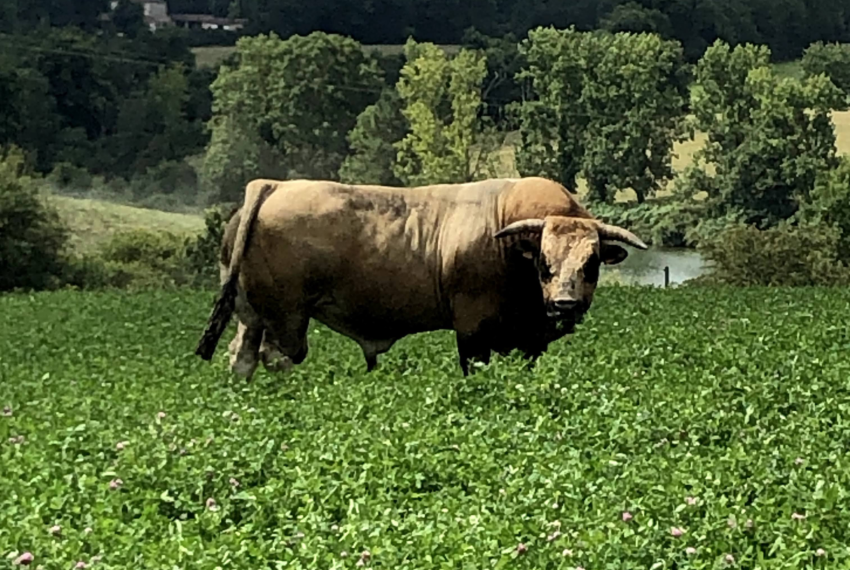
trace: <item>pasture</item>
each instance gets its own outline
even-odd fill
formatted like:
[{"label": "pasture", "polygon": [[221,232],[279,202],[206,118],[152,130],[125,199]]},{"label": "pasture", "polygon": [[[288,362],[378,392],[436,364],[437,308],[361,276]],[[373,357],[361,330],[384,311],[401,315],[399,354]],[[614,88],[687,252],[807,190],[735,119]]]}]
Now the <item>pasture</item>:
[{"label": "pasture", "polygon": [[137,230],[146,230],[154,232],[169,232],[179,235],[195,235],[205,228],[203,217],[199,214],[174,213],[126,205],[103,200],[80,198],[51,194],[48,198],[48,203],[55,208],[58,214],[68,227],[71,247],[78,253],[95,253],[98,249],[118,232]]},{"label": "pasture", "polygon": [[586,568],[846,568],[850,562],[850,514],[844,506],[850,493],[850,368],[846,319],[850,295],[846,290],[658,289],[602,287],[588,319],[574,337],[557,342],[530,373],[512,358],[500,358],[467,379],[460,375],[451,334],[436,333],[406,338],[382,358],[379,370],[368,376],[356,345],[322,327],[311,325],[309,357],[290,376],[272,377],[262,370],[251,384],[229,378],[225,367],[231,324],[211,365],[192,355],[212,302],[212,293],[51,293],[0,296],[0,490],[0,554],[7,565],[26,551],[43,569],[67,569],[82,561],[93,568],[393,568]]}]

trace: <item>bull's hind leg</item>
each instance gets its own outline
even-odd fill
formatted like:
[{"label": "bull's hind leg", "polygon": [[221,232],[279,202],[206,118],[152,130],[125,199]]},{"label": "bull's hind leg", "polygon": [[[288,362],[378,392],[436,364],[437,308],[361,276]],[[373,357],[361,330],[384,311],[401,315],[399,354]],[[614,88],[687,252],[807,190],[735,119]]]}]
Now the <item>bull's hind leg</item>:
[{"label": "bull's hind leg", "polygon": [[240,321],[238,325],[237,333],[229,345],[229,362],[231,371],[237,375],[249,380],[253,375],[259,363],[258,356],[259,349],[263,334],[263,329],[260,327],[247,325]]},{"label": "bull's hind leg", "polygon": [[234,307],[234,312],[239,321],[236,335],[229,345],[229,361],[231,372],[250,381],[259,363],[259,352],[264,330],[263,323],[260,317],[247,301],[244,292],[238,287]]},{"label": "bull's hind leg", "polygon": [[266,320],[264,345],[261,354],[264,366],[271,371],[289,371],[295,365],[302,363],[308,354],[307,332],[309,321],[309,317],[299,311],[286,314],[278,314],[273,318]]}]

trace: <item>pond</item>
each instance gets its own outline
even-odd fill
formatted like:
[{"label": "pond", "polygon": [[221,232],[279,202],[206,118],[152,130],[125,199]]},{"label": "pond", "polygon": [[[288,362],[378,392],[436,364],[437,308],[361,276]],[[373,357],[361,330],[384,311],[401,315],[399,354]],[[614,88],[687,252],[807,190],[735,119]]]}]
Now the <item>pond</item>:
[{"label": "pond", "polygon": [[616,267],[616,272],[611,268],[608,272],[617,274],[625,283],[640,285],[664,286],[664,266],[669,267],[671,286],[699,276],[707,270],[706,263],[699,253],[691,249],[679,248],[667,248],[650,246],[649,250],[643,251],[629,248],[629,255],[626,260]]}]

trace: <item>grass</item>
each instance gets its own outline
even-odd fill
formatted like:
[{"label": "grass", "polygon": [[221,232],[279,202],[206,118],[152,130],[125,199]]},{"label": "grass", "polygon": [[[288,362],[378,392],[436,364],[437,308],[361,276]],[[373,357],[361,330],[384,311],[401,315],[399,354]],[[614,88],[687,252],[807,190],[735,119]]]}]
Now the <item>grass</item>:
[{"label": "grass", "polygon": [[167,231],[178,234],[194,234],[204,229],[204,219],[198,215],[173,213],[124,205],[106,201],[51,195],[48,200],[57,210],[70,229],[70,245],[79,253],[93,253],[117,232],[136,229],[145,229],[153,231]]},{"label": "grass", "polygon": [[227,333],[211,366],[191,355],[213,296],[186,292],[137,294],[64,292],[0,297],[0,409],[0,500],[0,556],[10,561],[26,551],[45,569],[60,569],[101,558],[94,568],[355,568],[363,550],[371,552],[364,567],[401,569],[440,568],[646,568],[713,569],[846,568],[850,557],[850,455],[850,362],[842,326],[850,296],[847,290],[695,289],[649,290],[615,287],[600,290],[589,318],[572,339],[557,342],[531,373],[510,358],[499,358],[468,379],[459,375],[451,334],[437,333],[406,338],[382,359],[381,369],[368,376],[356,345],[321,327],[311,326],[309,358],[288,377],[271,377],[262,371],[252,384],[230,379],[225,369]]}]

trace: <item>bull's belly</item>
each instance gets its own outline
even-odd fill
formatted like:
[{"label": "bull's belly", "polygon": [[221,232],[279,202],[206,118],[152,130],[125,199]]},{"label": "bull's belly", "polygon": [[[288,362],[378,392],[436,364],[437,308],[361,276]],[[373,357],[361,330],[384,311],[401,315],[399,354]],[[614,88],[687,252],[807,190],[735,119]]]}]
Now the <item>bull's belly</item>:
[{"label": "bull's belly", "polygon": [[376,343],[381,344],[394,342],[408,335],[442,329],[451,328],[451,318],[438,307],[418,300],[409,299],[405,300],[386,296],[382,298],[369,297],[353,301],[338,296],[322,298],[314,307],[310,316],[334,330],[359,342]]}]

